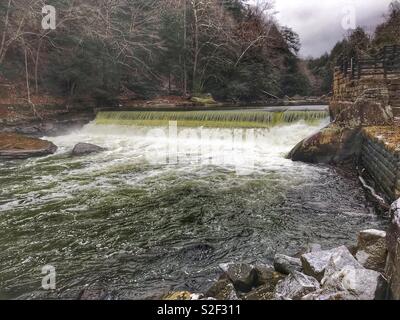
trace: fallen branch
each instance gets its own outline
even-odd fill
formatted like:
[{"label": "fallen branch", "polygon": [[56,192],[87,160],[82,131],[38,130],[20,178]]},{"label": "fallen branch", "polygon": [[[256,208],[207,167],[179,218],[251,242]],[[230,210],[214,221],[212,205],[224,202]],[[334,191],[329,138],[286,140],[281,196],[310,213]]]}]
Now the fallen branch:
[{"label": "fallen branch", "polygon": [[375,189],[368,185],[362,176],[360,174],[359,179],[364,189],[366,189],[371,195],[378,203],[380,206],[386,210],[390,209],[390,205],[388,205],[383,197],[378,194],[375,190]]}]

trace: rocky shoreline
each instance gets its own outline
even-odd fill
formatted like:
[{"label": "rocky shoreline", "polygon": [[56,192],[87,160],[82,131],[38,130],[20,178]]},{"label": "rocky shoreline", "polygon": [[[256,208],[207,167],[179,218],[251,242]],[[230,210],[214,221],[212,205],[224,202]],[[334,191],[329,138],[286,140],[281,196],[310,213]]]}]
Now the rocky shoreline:
[{"label": "rocky shoreline", "polygon": [[388,278],[385,272],[388,252],[386,241],[387,236],[386,232],[375,230],[366,230],[359,233],[357,246],[353,249],[343,246],[323,251],[319,245],[313,245],[304,253],[296,257],[291,257],[280,254],[276,254],[273,265],[263,264],[252,265],[241,263],[220,265],[222,273],[219,279],[205,293],[171,292],[161,298],[165,300],[197,300],[201,299],[222,300],[383,300],[388,298]]}]

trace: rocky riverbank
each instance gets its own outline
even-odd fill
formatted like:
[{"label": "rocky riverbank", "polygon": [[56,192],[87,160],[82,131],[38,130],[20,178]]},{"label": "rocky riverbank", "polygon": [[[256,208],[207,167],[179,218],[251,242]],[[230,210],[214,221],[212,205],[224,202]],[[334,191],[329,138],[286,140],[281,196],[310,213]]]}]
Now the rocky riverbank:
[{"label": "rocky riverbank", "polygon": [[[393,275],[388,274],[400,266],[397,261],[395,267],[388,255],[388,245],[393,234],[377,230],[366,230],[359,233],[357,245],[351,248],[344,246],[324,250],[318,245],[313,245],[305,252],[295,257],[276,254],[273,265],[263,264],[252,265],[248,264],[225,264],[220,266],[222,274],[206,293],[171,292],[163,296],[163,300],[196,300],[200,299],[233,300],[381,300],[398,297],[399,292],[397,282],[395,285]],[[393,214],[400,218],[398,212]]]}]

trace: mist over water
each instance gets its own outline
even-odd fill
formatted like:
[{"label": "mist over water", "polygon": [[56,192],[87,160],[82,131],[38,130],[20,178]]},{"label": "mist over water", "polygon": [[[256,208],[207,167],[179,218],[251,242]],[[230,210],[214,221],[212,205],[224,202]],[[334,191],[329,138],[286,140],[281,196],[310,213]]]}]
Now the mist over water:
[{"label": "mist over water", "polygon": [[[182,128],[178,126],[176,134],[171,136],[171,128],[89,124],[82,129],[64,136],[50,138],[59,148],[57,154],[46,158],[0,163],[0,298],[75,298],[85,286],[99,286],[107,288],[113,298],[128,298],[137,299],[168,290],[186,289],[194,292],[206,290],[219,273],[218,264],[232,261],[249,262],[270,262],[275,253],[295,254],[309,243],[321,243],[325,248],[354,242],[357,231],[369,228],[381,228],[385,223],[368,206],[363,193],[356,181],[341,176],[331,168],[292,162],[284,157],[294,145],[326,124],[327,119],[311,123],[299,122],[258,129],[208,128]],[[47,264],[55,265],[57,272],[57,290],[51,293],[41,290],[41,268]],[[81,157],[72,157],[68,154],[77,142],[90,142],[108,149],[103,153]]]}]

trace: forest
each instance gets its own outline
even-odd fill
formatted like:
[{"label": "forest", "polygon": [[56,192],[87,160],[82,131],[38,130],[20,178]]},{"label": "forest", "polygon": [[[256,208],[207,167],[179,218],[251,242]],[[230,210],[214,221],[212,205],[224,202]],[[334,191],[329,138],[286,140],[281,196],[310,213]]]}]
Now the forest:
[{"label": "forest", "polygon": [[[132,99],[148,99],[156,96],[173,95],[186,97],[210,94],[218,100],[231,101],[247,101],[274,98],[328,94],[331,90],[333,70],[338,56],[344,51],[368,54],[387,43],[399,43],[399,2],[394,0],[384,23],[377,28],[374,35],[369,35],[360,27],[352,31],[328,53],[317,59],[302,60],[298,55],[301,45],[299,36],[289,27],[280,25],[274,17],[273,2],[264,1],[262,5],[254,6],[243,0],[53,0],[5,0],[0,2],[0,80],[18,84],[18,89],[30,100],[32,95],[48,95],[73,99],[87,98],[103,101],[113,101],[123,96]],[[42,7],[49,4],[56,8],[56,30],[44,30],[41,24],[43,18]]]},{"label": "forest", "polygon": [[[310,89],[307,79],[299,69],[297,54],[300,48],[300,37],[289,28],[278,24],[271,13],[272,5],[267,1],[261,6],[253,6],[239,0],[66,0],[9,0],[0,2],[0,77],[14,83],[21,83],[21,90],[27,90],[28,100],[32,94],[46,94],[71,98],[88,97],[100,100],[111,100],[120,96],[144,99],[159,95],[172,95],[187,96],[205,94],[212,94],[215,98],[225,100],[248,100],[298,94],[307,95]],[[41,25],[43,16],[42,9],[45,4],[54,6],[57,11],[56,30],[44,30]]]},{"label": "forest", "polygon": [[345,35],[344,39],[338,42],[331,51],[316,59],[308,59],[307,62],[308,67],[314,77],[310,81],[315,95],[327,93],[331,90],[333,81],[333,72],[336,65],[337,61],[340,56],[365,58],[372,57],[378,53],[385,45],[400,45],[400,1],[396,0],[390,4],[388,12],[384,17],[384,22],[377,26],[373,34],[367,33],[361,25],[354,30],[352,30]]}]

